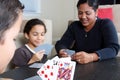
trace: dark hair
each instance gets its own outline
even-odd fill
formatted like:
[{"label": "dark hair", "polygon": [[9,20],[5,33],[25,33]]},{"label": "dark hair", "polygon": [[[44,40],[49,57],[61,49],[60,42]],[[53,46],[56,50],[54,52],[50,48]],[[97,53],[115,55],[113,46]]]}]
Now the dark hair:
[{"label": "dark hair", "polygon": [[33,26],[34,27],[36,25],[43,25],[45,30],[45,34],[47,31],[46,27],[42,20],[36,19],[32,19],[30,20],[26,23],[26,24],[24,28],[24,31],[22,32],[29,34],[29,33]]},{"label": "dark hair", "polygon": [[24,7],[19,0],[11,0],[13,1],[9,0],[0,0],[0,42],[3,40],[5,31],[12,27],[12,26],[18,17],[19,15],[18,16],[19,12],[22,12]]},{"label": "dark hair", "polygon": [[100,0],[79,0],[77,4],[77,8],[79,8],[80,5],[85,3],[89,3],[88,4],[91,8],[92,6],[95,12],[98,8],[100,2],[98,1]]}]

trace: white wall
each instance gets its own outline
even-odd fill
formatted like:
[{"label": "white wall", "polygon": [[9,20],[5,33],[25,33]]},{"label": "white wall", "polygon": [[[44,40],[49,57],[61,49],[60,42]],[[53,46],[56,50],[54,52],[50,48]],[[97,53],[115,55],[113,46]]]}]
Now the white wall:
[{"label": "white wall", "polygon": [[41,6],[40,7],[41,11],[40,12],[42,13],[28,13],[30,14],[26,13],[24,15],[24,19],[29,19],[37,17],[37,18],[44,19],[48,19],[52,20],[52,30],[53,28],[52,32],[53,30],[52,34],[52,38],[53,42],[55,42],[59,39],[60,39],[63,34],[67,28],[68,24],[68,21],[72,19],[76,19],[77,17],[77,11],[76,4],[78,0],[41,0],[41,4],[40,2]]},{"label": "white wall", "polygon": [[68,24],[68,20],[76,18],[76,13],[77,15],[76,11],[77,7],[76,9],[76,4],[77,0],[41,0],[41,11],[40,18],[43,18],[52,20],[53,30],[52,29],[53,33],[53,42],[57,40],[62,36],[66,29]]}]

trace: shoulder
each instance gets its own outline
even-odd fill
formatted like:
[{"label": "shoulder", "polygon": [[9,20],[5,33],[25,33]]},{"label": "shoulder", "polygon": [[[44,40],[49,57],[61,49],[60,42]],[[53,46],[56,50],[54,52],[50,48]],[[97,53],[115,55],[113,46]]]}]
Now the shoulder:
[{"label": "shoulder", "polygon": [[15,49],[18,50],[26,50],[27,49],[25,45],[24,46],[20,46],[22,47]]},{"label": "shoulder", "polygon": [[97,24],[99,27],[101,31],[102,29],[102,32],[107,32],[105,31],[112,33],[112,32],[116,32],[116,30],[115,26],[111,20],[109,19],[99,19],[97,20]]},{"label": "shoulder", "polygon": [[15,54],[17,51],[17,53],[24,52],[28,51],[27,47],[25,45],[15,50]]},{"label": "shoulder", "polygon": [[113,24],[113,22],[109,19],[108,18],[102,19],[98,18],[97,21],[97,23],[106,25],[107,24]]},{"label": "shoulder", "polygon": [[77,29],[81,27],[83,27],[81,22],[78,20],[74,21],[73,21],[69,24],[69,28],[76,29],[77,27]]},{"label": "shoulder", "polygon": [[81,22],[78,20],[74,20],[76,21],[73,21],[69,24],[72,25],[81,25]]}]

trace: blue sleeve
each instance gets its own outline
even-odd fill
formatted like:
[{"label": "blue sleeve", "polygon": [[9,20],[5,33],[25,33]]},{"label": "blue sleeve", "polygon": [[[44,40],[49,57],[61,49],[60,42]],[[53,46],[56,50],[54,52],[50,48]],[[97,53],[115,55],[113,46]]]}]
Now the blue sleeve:
[{"label": "blue sleeve", "polygon": [[103,42],[104,45],[103,46],[104,48],[100,50],[96,51],[96,52],[100,58],[100,60],[102,60],[116,57],[116,56],[118,53],[120,46],[119,47],[117,32],[113,23],[113,22],[108,19],[106,19],[100,24],[104,26],[101,26],[101,30],[103,38],[104,44]]}]

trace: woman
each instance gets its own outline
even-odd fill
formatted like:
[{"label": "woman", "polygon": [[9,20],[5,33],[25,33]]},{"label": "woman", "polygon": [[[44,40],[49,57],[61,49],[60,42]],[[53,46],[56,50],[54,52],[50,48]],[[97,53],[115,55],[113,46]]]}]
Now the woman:
[{"label": "woman", "polygon": [[24,8],[20,2],[19,0],[0,0],[0,52],[1,50],[0,55],[0,73],[2,73],[6,70],[7,66],[11,60],[14,54],[14,52],[16,48],[14,41],[14,40],[18,33],[20,29],[20,26],[22,22],[22,16],[23,8]]},{"label": "woman", "polygon": [[[78,14],[79,21],[76,21],[71,24],[68,28],[67,30],[62,37],[61,40],[58,41],[55,46],[59,56],[62,57],[67,57],[68,55],[65,51],[65,49],[70,49],[71,45],[73,44],[73,45],[72,49],[76,51],[76,53],[71,56],[72,60],[74,60],[81,64],[85,64],[91,62],[101,60],[99,61],[112,58],[115,58],[118,53],[119,49],[118,39],[116,30],[114,24],[108,19],[101,19],[97,17],[98,11],[98,7],[99,3],[98,0],[79,0],[77,4]],[[74,45],[73,43],[74,41]]]},{"label": "woman", "polygon": [[24,33],[25,37],[28,41],[25,45],[19,48],[15,51],[15,54],[13,58],[12,62],[16,67],[20,67],[36,62],[40,62],[38,61],[42,62],[46,61],[47,57],[48,56],[44,54],[44,51],[38,51],[37,54],[34,50],[36,47],[42,44],[43,44],[43,43],[45,39],[46,27],[45,25],[41,20],[37,19],[33,19],[29,20],[26,24],[24,29]]}]

